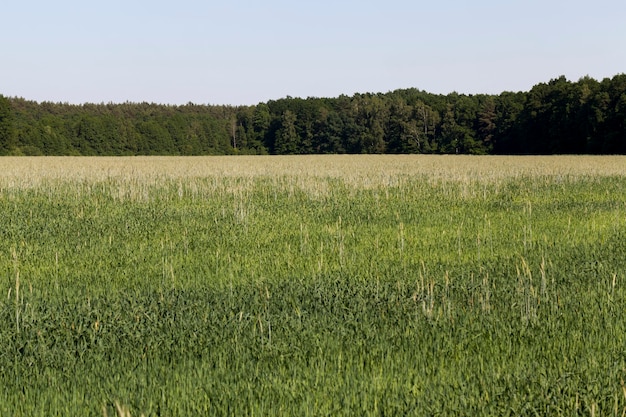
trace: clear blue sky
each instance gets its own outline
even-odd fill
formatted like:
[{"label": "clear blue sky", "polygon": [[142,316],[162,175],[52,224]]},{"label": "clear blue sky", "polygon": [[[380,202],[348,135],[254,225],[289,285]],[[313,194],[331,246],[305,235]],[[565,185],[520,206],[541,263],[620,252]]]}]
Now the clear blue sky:
[{"label": "clear blue sky", "polygon": [[626,72],[626,1],[622,0],[465,0],[315,0],[221,0],[107,0],[18,0],[5,2],[0,13],[0,94],[30,99],[76,103],[142,101],[175,104],[251,104],[283,97],[331,97],[358,92],[382,92],[412,87],[435,93],[494,93],[529,90],[535,84],[563,75],[574,81],[586,75],[599,79]]}]

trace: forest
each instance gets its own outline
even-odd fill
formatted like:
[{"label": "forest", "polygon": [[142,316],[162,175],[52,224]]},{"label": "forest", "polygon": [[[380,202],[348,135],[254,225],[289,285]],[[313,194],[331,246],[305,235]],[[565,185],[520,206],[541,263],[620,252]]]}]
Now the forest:
[{"label": "forest", "polygon": [[573,82],[563,76],[535,85],[529,92],[503,92],[499,95],[433,94],[413,88],[397,90],[385,93],[362,93],[332,98],[282,98],[251,106],[234,106],[201,104],[171,105],[148,103],[126,103],[75,104],[31,101],[20,97],[0,97],[0,155],[178,155],[379,153],[402,154],[408,153],[509,154],[626,154],[626,73],[599,81],[587,76]]}]

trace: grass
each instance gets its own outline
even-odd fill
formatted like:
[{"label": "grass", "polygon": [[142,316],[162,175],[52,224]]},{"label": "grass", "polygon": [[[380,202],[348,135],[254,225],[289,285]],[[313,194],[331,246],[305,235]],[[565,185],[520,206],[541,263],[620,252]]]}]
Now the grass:
[{"label": "grass", "polygon": [[2,158],[0,168],[0,415],[134,415],[622,415],[626,410],[625,308],[626,304],[626,159],[622,157],[484,157],[334,156],[328,157],[98,158]]}]

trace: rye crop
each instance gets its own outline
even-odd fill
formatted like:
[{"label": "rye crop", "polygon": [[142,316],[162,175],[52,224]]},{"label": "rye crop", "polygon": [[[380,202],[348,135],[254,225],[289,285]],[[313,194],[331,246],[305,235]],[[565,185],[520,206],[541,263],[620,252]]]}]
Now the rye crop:
[{"label": "rye crop", "polygon": [[625,415],[626,404],[626,157],[315,156],[305,157],[75,158],[1,158],[0,168],[0,415],[27,416],[74,415],[88,416],[141,415],[334,415]]}]

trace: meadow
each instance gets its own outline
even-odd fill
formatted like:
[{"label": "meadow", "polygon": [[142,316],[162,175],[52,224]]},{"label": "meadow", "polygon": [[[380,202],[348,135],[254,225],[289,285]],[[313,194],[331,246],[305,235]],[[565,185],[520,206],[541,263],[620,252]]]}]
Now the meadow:
[{"label": "meadow", "polygon": [[52,158],[0,158],[0,416],[107,416],[266,415],[279,416],[470,415],[493,416],[547,415],[624,416],[626,407],[626,157],[556,156],[544,157],[384,156]]}]

